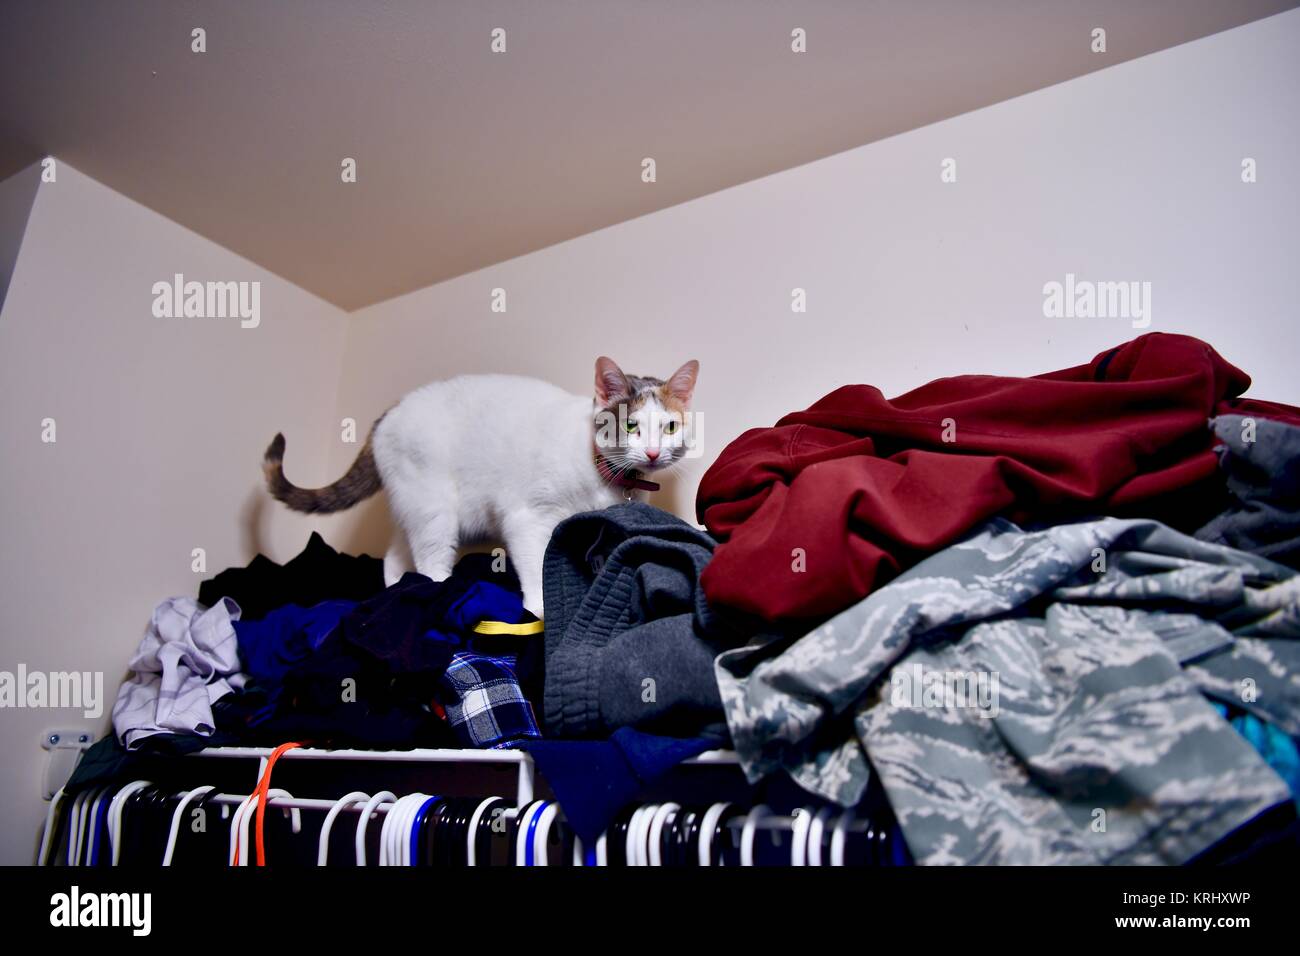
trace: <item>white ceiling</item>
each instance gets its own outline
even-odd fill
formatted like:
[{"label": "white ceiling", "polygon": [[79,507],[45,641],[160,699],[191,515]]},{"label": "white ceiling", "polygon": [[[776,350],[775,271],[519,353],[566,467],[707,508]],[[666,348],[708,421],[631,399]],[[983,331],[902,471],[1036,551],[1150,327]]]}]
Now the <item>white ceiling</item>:
[{"label": "white ceiling", "polygon": [[[0,179],[50,153],[109,186],[346,309],[353,309],[674,204],[1284,10],[1300,0],[1154,0],[803,0],[550,0],[274,0],[75,2],[67,0],[5,0],[0,6]],[[358,183],[340,182],[342,158],[358,160]],[[1107,54],[1088,49],[1093,27],[1107,29]],[[490,30],[507,30],[507,53],[490,53]],[[190,52],[193,27],[207,30],[207,53]],[[656,159],[658,182],[641,183],[641,160]],[[806,29],[808,52],[791,53],[790,32]]]}]

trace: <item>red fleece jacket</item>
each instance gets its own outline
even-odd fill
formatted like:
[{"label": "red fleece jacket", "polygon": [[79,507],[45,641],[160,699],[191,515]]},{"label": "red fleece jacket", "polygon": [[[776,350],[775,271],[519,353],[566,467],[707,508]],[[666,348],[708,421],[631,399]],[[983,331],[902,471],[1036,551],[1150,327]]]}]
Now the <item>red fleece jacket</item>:
[{"label": "red fleece jacket", "polygon": [[1175,502],[1212,502],[1222,490],[1208,418],[1227,411],[1300,424],[1300,408],[1238,398],[1251,380],[1198,338],[1153,332],[1102,354],[1088,364],[1029,378],[968,375],[937,380],[890,401],[868,385],[845,386],[769,428],[751,429],[729,444],[701,481],[696,515],[721,542],[701,579],[710,604],[735,607],[771,621],[818,618],[841,611],[922,558],[956,541],[991,516],[1003,514],[1019,522],[1065,519],[1083,514],[1168,514]]}]

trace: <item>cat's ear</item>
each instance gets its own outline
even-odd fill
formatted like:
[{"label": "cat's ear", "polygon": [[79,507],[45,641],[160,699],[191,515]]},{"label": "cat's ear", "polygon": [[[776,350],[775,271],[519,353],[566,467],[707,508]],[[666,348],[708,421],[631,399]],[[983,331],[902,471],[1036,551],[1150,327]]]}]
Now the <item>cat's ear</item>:
[{"label": "cat's ear", "polygon": [[629,394],[630,386],[626,376],[617,364],[611,359],[605,356],[601,356],[596,360],[595,371],[595,392],[598,402],[602,405],[607,406],[613,404],[616,400]]},{"label": "cat's ear", "polygon": [[688,405],[692,398],[699,370],[699,361],[691,360],[681,366],[670,378],[666,383],[666,387],[671,394],[684,405]]}]

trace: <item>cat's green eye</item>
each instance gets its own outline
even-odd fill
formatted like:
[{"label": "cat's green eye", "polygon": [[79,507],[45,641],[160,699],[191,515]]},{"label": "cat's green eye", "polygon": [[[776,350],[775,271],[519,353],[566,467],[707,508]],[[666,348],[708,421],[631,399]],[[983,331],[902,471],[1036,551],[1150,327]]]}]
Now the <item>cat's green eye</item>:
[{"label": "cat's green eye", "polygon": [[625,423],[625,430],[630,434],[636,433],[638,429],[638,423],[634,420],[629,419]]},{"label": "cat's green eye", "polygon": [[670,435],[675,434],[679,427],[679,423],[674,420],[669,420],[664,427],[664,433]]}]

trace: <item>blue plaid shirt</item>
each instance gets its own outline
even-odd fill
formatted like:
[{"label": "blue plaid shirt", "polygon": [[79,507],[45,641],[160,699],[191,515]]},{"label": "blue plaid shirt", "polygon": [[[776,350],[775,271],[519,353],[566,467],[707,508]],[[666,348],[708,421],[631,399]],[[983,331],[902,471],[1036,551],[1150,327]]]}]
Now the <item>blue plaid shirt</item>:
[{"label": "blue plaid shirt", "polygon": [[542,737],[532,706],[525,697],[516,674],[517,660],[514,656],[491,656],[471,651],[456,651],[438,684],[446,694],[444,705],[449,723],[465,747],[476,748],[502,748],[516,741]]}]

